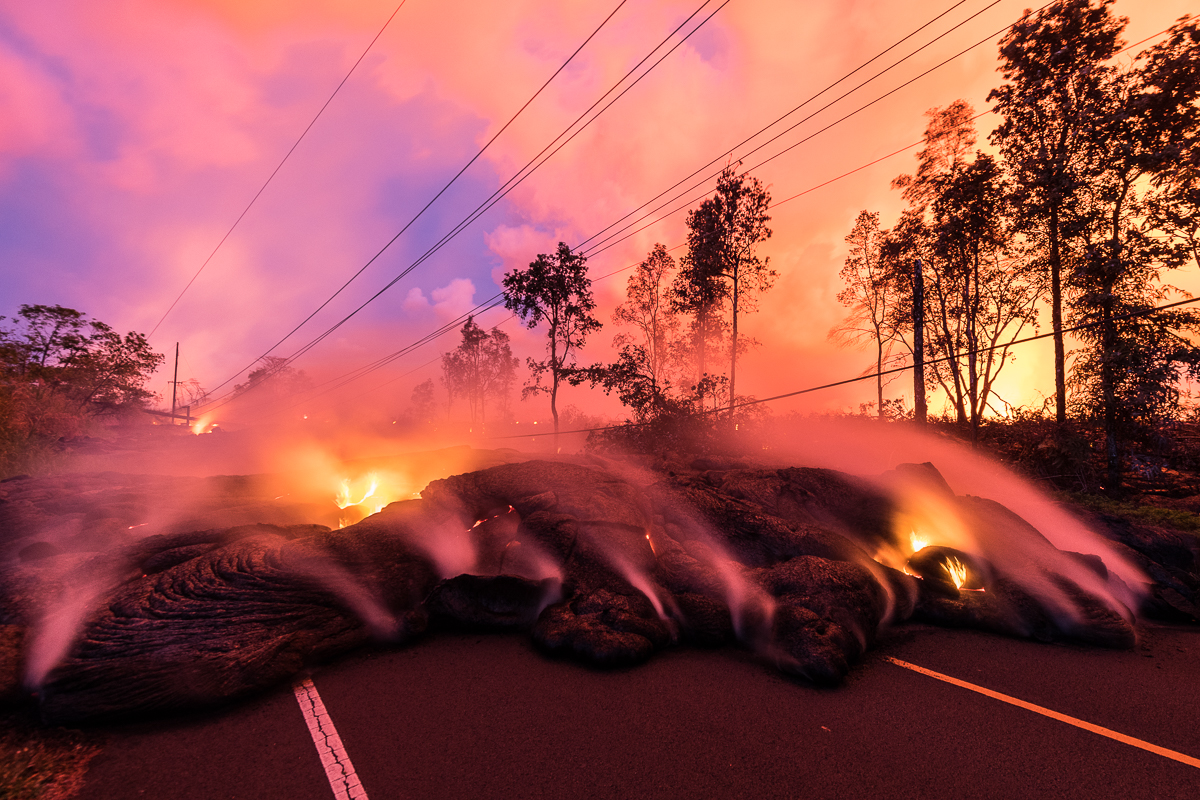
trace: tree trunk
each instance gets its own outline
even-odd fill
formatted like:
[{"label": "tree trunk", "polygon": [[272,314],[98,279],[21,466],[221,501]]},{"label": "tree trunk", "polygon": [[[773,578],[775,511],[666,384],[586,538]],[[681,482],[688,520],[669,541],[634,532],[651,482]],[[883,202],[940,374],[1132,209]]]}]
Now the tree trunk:
[{"label": "tree trunk", "polygon": [[[968,280],[965,289],[968,300],[967,309],[968,314],[967,329],[969,356],[968,354],[968,391],[970,406],[971,439],[974,444],[978,441],[979,418],[981,407],[978,389],[978,346],[976,325],[978,314],[978,293],[979,255],[977,240],[973,248],[973,258],[972,269],[968,271]],[[975,278],[972,292],[970,277]]]},{"label": "tree trunk", "polygon": [[556,402],[559,380],[557,369],[554,369],[552,377],[552,384],[550,401],[553,426],[553,439],[554,449],[556,454],[560,452],[559,439],[559,417],[556,406]]},{"label": "tree trunk", "polygon": [[736,395],[735,391],[738,333],[738,309],[739,289],[737,272],[735,267],[732,283],[732,321],[731,344],[731,366],[729,388],[730,395],[729,403],[730,420],[733,418]]},{"label": "tree trunk", "polygon": [[877,418],[881,420],[884,418],[882,371],[882,362],[883,346],[881,340],[877,334],[877,373],[876,377],[877,385]]},{"label": "tree trunk", "polygon": [[1115,329],[1112,311],[1112,288],[1108,285],[1102,307],[1102,338],[1101,375],[1104,413],[1106,462],[1106,492],[1113,496],[1119,496],[1121,492],[1121,469],[1116,414],[1115,377],[1112,362],[1116,341]]},{"label": "tree trunk", "polygon": [[550,402],[553,427],[553,444],[556,455],[560,452],[559,437],[559,416],[557,410],[556,403],[561,367],[557,354],[557,343],[555,335],[556,331],[552,328],[550,360],[552,384]]},{"label": "tree trunk", "polygon": [[1106,468],[1106,490],[1110,495],[1119,496],[1122,491],[1120,446],[1117,416],[1116,377],[1113,361],[1118,344],[1113,309],[1116,282],[1120,273],[1121,257],[1120,221],[1124,194],[1122,193],[1113,208],[1109,258],[1103,284],[1104,292],[1102,299],[1102,333],[1101,378],[1104,409]]},{"label": "tree trunk", "polygon": [[1063,331],[1061,283],[1061,258],[1059,236],[1059,209],[1057,204],[1053,204],[1050,209],[1049,230],[1052,314],[1052,322],[1054,346],[1055,388],[1056,404],[1056,423],[1061,427],[1066,421],[1065,354]]},{"label": "tree trunk", "polygon": [[913,272],[913,303],[912,314],[914,330],[914,419],[917,425],[926,424],[927,412],[924,377],[924,294],[923,265],[921,259],[917,259]]}]

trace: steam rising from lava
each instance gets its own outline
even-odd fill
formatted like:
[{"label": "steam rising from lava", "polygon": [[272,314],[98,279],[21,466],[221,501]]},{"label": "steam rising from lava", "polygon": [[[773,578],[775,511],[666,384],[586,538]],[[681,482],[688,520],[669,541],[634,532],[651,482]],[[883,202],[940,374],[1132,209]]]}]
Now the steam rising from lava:
[{"label": "steam rising from lava", "polygon": [[[209,479],[139,478],[144,503],[126,486],[119,525],[109,525],[106,541],[78,544],[101,529],[67,525],[41,533],[43,540],[64,550],[83,549],[97,555],[43,568],[44,585],[68,586],[41,598],[26,658],[28,685],[42,687],[71,652],[73,643],[113,589],[254,539],[257,548],[278,551],[271,578],[288,587],[292,578],[329,596],[378,640],[401,639],[413,633],[412,608],[400,611],[374,564],[358,564],[341,547],[373,554],[419,553],[424,565],[410,580],[449,583],[466,577],[495,578],[500,606],[518,596],[537,600],[510,620],[535,619],[546,647],[591,652],[586,636],[643,636],[640,654],[697,632],[697,619],[724,619],[725,630],[789,671],[820,679],[835,677],[870,644],[878,626],[911,616],[920,593],[940,582],[953,592],[992,594],[992,580],[1011,580],[1052,614],[1062,631],[1086,630],[1092,609],[1081,610],[1080,590],[1129,620],[1149,580],[1121,554],[1024,481],[974,452],[908,429],[850,420],[824,420],[780,431],[750,460],[690,468],[686,475],[637,468],[629,461],[579,458],[590,465],[552,464],[496,473],[475,469],[524,457],[465,451],[407,458],[349,459],[309,443],[276,456],[292,469],[285,474]],[[859,480],[863,497],[887,497],[888,518],[880,525],[851,520],[858,509],[821,518],[824,497],[799,502],[792,493],[827,480],[810,470],[790,485],[781,464],[837,469],[844,489]],[[852,614],[822,606],[821,617],[810,609],[816,580],[836,580],[861,607]],[[816,636],[837,658],[814,668],[794,646],[798,635]],[[444,592],[444,615],[488,585],[486,580]],[[345,539],[311,523],[347,528]]]}]

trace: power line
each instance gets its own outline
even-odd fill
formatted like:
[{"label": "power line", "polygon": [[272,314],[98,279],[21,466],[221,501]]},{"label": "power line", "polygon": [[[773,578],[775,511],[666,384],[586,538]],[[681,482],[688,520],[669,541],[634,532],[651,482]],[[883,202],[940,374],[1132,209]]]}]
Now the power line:
[{"label": "power line", "polygon": [[[606,105],[593,117],[547,155],[544,155],[582,120],[624,82],[631,75],[680,30],[707,5],[708,0],[701,5],[657,46],[632,68],[603,95],[587,109],[561,133],[528,162],[503,185],[498,189],[461,222],[457,225],[438,242],[375,294],[369,298],[351,313],[294,353],[288,359],[289,363],[302,356],[324,339],[330,335],[363,309],[389,289],[397,282],[430,257],[441,249],[444,245],[498,202],[542,164],[560,150],[602,113],[622,96],[664,59],[668,56],[727,4],[730,0],[726,0],[721,5],[675,45],[639,77]],[[929,21],[861,65],[825,89],[819,92],[741,143],[751,140],[764,130],[768,129],[781,120],[787,117],[819,95],[856,73],[938,20],[966,1],[961,0],[956,3]],[[851,92],[856,90],[893,67],[942,38],[950,32],[956,29],[966,22],[995,5],[1001,0],[995,0],[991,4],[933,40],[881,72],[856,87]],[[268,353],[289,337],[301,326],[297,326],[290,334],[266,352]],[[238,372],[240,374],[261,359],[257,359],[249,365]],[[230,378],[220,385],[218,389],[230,382],[234,378]],[[839,99],[847,95],[843,94]],[[792,130],[795,126],[787,130]],[[311,319],[312,315],[307,319]]]},{"label": "power line", "polygon": [[[719,155],[608,226],[579,243],[575,249],[581,249],[590,242],[698,174],[764,133],[836,86],[859,72],[963,4],[966,0],[960,0],[913,31],[838,79],[733,146],[722,151]],[[946,35],[996,4],[997,0],[988,6],[893,64],[832,101],[804,119],[801,123],[869,83]],[[708,175],[702,182],[709,180],[714,176]]]},{"label": "power line", "polygon": [[[836,120],[825,127],[804,138],[772,156],[760,162],[754,166],[743,171],[743,175],[751,171],[758,168],[783,155],[798,146],[805,143],[820,134],[823,133],[836,125],[857,114],[870,106],[892,94],[902,89],[933,71],[943,66],[947,63],[982,45],[1004,32],[1007,28],[1012,26],[1007,27],[990,36],[953,56],[945,61],[935,66],[913,79],[885,94],[837,120]],[[591,248],[585,250],[584,254],[590,256],[594,256],[615,245],[630,238],[640,232],[666,219],[707,196],[707,192],[694,197],[690,200],[653,220],[652,221],[616,238],[612,241],[617,234],[606,238]],[[620,230],[626,231],[630,226],[634,225],[650,216],[670,204],[676,201],[686,193],[706,183],[720,173],[711,173],[705,178],[698,182],[693,184],[687,189],[643,215],[627,225]],[[750,151],[749,151],[742,156],[743,158],[761,149],[796,127],[814,116],[824,110],[837,101],[835,100],[820,109],[784,131]],[[866,168],[886,159],[912,148],[924,142],[920,141],[909,146],[893,152],[879,158],[867,164],[865,164],[851,171],[831,180],[837,180],[848,175]],[[673,189],[677,187],[701,171],[697,170],[671,187],[652,198],[634,211],[622,218],[625,219],[633,213],[640,209],[645,207]],[[1113,55],[1115,57],[1134,48],[1171,30],[1169,27],[1137,42],[1127,46]],[[995,109],[989,108],[971,118],[972,121],[978,120]],[[776,123],[772,123],[762,129],[757,133],[743,141],[742,144],[752,139]],[[1052,2],[1048,3],[1035,11],[1029,13],[1036,13],[1042,11],[1059,0],[1052,0]],[[920,51],[919,49],[892,65],[893,67]],[[701,168],[701,170],[719,161],[720,157],[718,157]],[[859,85],[860,87],[871,80],[887,71],[885,69],[872,78]],[[731,152],[741,145],[740,144],[729,150],[725,151],[722,156]],[[826,184],[822,184],[805,191],[810,192]],[[840,100],[855,90],[851,90],[837,99]],[[982,12],[988,10],[986,8],[964,21],[965,22]],[[584,241],[584,243],[597,237],[595,235]],[[801,195],[797,195],[786,199],[791,200]],[[602,247],[600,245],[608,241],[610,243]],[[786,201],[776,204],[772,204],[772,207]],[[946,32],[947,33],[955,29],[953,28]],[[959,23],[958,27],[965,23]],[[609,228],[614,227],[610,224]]]},{"label": "power line", "polygon": [[[438,251],[461,231],[498,202],[543,163],[595,119],[614,102],[660,63],[726,5],[731,0],[725,0],[707,17],[703,20],[657,61],[607,105],[557,148],[531,169],[529,167],[572,128],[620,85],[704,8],[712,0],[705,0],[702,4],[678,26],[658,45],[629,71],[554,140],[511,178],[506,184],[495,192],[452,230],[418,259],[351,313],[302,347],[287,359],[288,364],[303,355],[330,335],[390,288],[403,277]],[[240,370],[231,377],[216,387],[218,389],[226,385],[243,372],[247,370],[281,344],[317,313],[315,310],[309,317],[253,362]],[[328,299],[317,311],[329,303]],[[382,249],[372,260],[383,252]]]},{"label": "power line", "polygon": [[388,18],[372,40],[297,139],[220,240],[150,332],[147,338],[151,338],[226,241],[249,211],[337,95],[373,47],[407,0],[402,0]]},{"label": "power line", "polygon": [[403,270],[388,283],[348,315],[294,353],[288,360],[295,360],[306,353],[338,329],[416,268],[438,252],[450,241],[502,199],[594,121],[617,100],[627,92],[725,6],[731,0],[726,0],[620,93],[544,157],[540,157],[609,95],[673,36],[711,0],[706,0],[696,11],[604,94],[557,137],[491,196],[419,258]]},{"label": "power line", "polygon": [[[914,368],[913,363],[901,366],[760,399],[733,404],[732,409],[728,406],[696,412],[686,415],[695,417],[758,405],[872,379],[905,372]],[[926,360],[926,365],[958,360],[969,356],[1007,349],[1014,346],[1052,337],[1056,332],[1051,331],[1002,344],[965,350],[954,354]],[[1200,297],[1194,297],[1136,312],[1113,316],[1114,320],[1135,319],[1192,303],[1200,302]],[[559,434],[582,433],[628,428],[643,427],[652,423],[641,422],[566,431],[559,431]],[[1063,328],[1060,333],[1071,333],[1101,325],[1105,322],[1101,320]],[[497,439],[531,438],[548,434],[523,434],[488,438]]]},{"label": "power line", "polygon": [[[525,110],[542,92],[574,59],[579,53],[599,32],[628,0],[621,0],[618,4],[591,34],[576,49],[568,58],[488,141],[426,204],[419,212],[415,215],[340,287],[303,320],[263,354],[217,387],[218,389],[226,385],[243,372],[250,368],[293,335],[338,296],[372,264],[432,206],[457,180]],[[298,356],[294,355],[286,360],[290,363]],[[333,331],[329,330],[321,338]]]},{"label": "power line", "polygon": [[[925,77],[944,66],[1002,34],[1013,26],[1008,25],[993,33],[924,71],[916,76],[837,119],[752,166],[742,170],[741,174],[745,175],[780,157]],[[687,200],[682,204],[640,227],[623,235],[614,234],[585,251],[585,255],[595,255],[666,219],[707,196],[708,191]],[[705,184],[719,173],[713,173],[629,224],[623,230],[670,205],[693,190]],[[835,100],[744,154],[742,158],[757,152],[837,102]],[[1039,11],[1059,0],[1053,0],[1037,11]],[[847,91],[839,100],[851,93]]]},{"label": "power line", "polygon": [[[321,385],[326,385],[330,383],[334,383],[340,381],[337,386],[335,386],[330,389],[315,396],[309,398],[304,402],[308,402],[319,397],[341,388],[346,385],[355,381],[375,371],[384,367],[393,362],[424,345],[440,337],[454,328],[460,322],[468,317],[477,313],[482,313],[482,311],[485,311],[498,305],[497,301],[503,296],[503,293],[501,292],[484,301],[476,306],[471,310],[461,315],[456,319],[444,324],[444,325],[432,332],[423,336],[423,337],[399,350],[392,353],[366,365],[343,375],[326,382]],[[882,161],[895,156],[912,149],[914,147],[918,146],[923,143],[923,140],[918,140],[918,141],[901,148],[893,151],[885,155],[875,159],[867,163],[825,181],[796,194],[790,196],[782,200],[776,201],[771,204],[770,208],[775,208],[786,203],[808,194],[809,193],[816,190],[856,173],[876,164]],[[826,88],[830,88],[843,80],[856,72],[860,70],[865,66],[876,60],[881,56],[890,50],[895,48],[898,44],[911,37],[912,35],[926,27],[937,19],[943,16],[955,7],[962,3],[959,3],[949,9],[936,17],[932,20],[919,28],[911,34],[910,34],[895,44],[886,49],[876,56],[869,60],[859,67],[838,81]],[[949,59],[934,67],[918,76],[907,83],[896,89],[892,90],[893,93],[901,88],[926,75],[930,72],[944,65],[955,58],[959,57],[964,53],[968,51],[993,38],[997,34],[993,34],[970,48],[967,48],[967,50],[962,51]],[[1170,27],[1143,39],[1133,44],[1126,47],[1114,55],[1119,55],[1120,53],[1125,52],[1158,36],[1170,30]],[[637,263],[635,263],[622,268],[598,277],[595,279],[596,281],[603,280],[614,275],[627,271],[637,266]],[[367,391],[375,391],[382,387],[394,382],[400,378],[412,373],[411,371],[395,378],[391,379],[378,386],[374,387]],[[864,106],[848,115],[845,116],[836,122],[816,133],[822,132],[838,122],[843,121],[867,106]],[[979,119],[992,111],[992,109],[987,109],[972,117],[972,121]],[[622,240],[629,237],[648,226],[643,226],[643,228],[639,228],[638,231],[634,231],[628,235],[622,238]],[[747,138],[748,139],[743,140],[742,144],[753,139],[753,138],[758,135],[757,133],[752,136]],[[772,123],[760,130],[759,133],[768,129],[776,123]],[[669,249],[671,250],[675,250],[686,245],[680,244]],[[772,159],[783,153],[779,153],[756,166],[761,166],[761,164]],[[437,360],[436,358],[422,365],[422,367],[432,363]],[[992,6],[988,6],[988,7],[984,9],[972,16],[972,18],[980,13],[981,13]],[[214,408],[218,408],[222,405],[226,404],[229,401],[227,400]],[[813,95],[813,97],[819,96],[822,93],[828,89],[820,91],[817,95]],[[789,112],[782,117],[778,119],[782,119],[794,112]],[[551,146],[549,145],[543,149],[542,153],[544,153]],[[1038,9],[1039,11],[1047,7],[1053,3],[1048,3],[1047,5],[1042,7],[1042,9]],[[593,252],[593,254],[607,248],[607,246],[605,247]],[[794,147],[801,143],[809,139],[805,139],[795,145],[791,145]],[[589,112],[584,112],[579,119],[581,119]],[[905,59],[901,59],[901,60],[892,65],[893,67]],[[623,77],[622,81],[618,81],[614,86],[619,85],[624,79]],[[597,101],[591,108],[595,108],[595,106],[601,101]],[[570,128],[576,123],[573,123],[572,126],[568,126],[566,130],[570,130]],[[939,39],[946,35],[944,32],[942,35],[938,37]],[[303,353],[293,356],[293,360],[297,357]],[[964,23],[959,23],[959,25],[954,27],[956,28],[962,25]],[[799,108],[805,104],[803,102],[800,106],[795,107]],[[647,59],[643,59],[638,66],[646,60]],[[562,137],[563,134],[560,135],[555,141]],[[666,192],[660,193],[659,198]],[[860,84],[858,88],[865,84],[866,82],[862,83],[864,84]],[[876,102],[882,98],[877,98],[877,100],[872,102]],[[914,54],[909,54],[911,55],[904,57],[907,58]],[[537,156],[535,156],[534,161],[539,157]],[[715,162],[709,162],[709,166],[710,165]],[[692,175],[696,174],[696,172],[693,172]],[[1004,28],[999,32],[1003,32]],[[918,50],[913,53],[920,52]],[[755,149],[761,149],[761,145],[760,147]],[[529,163],[533,163],[533,159]],[[644,203],[641,207],[645,207]],[[432,252],[436,251],[436,247]],[[416,263],[420,264],[420,260]],[[843,98],[847,95],[842,95]],[[677,182],[676,186],[680,185]],[[610,224],[609,228],[613,227]],[[955,29],[952,27],[951,31]],[[873,78],[866,81],[873,80]],[[809,102],[807,99],[805,103]],[[502,322],[498,324],[503,324],[503,320]],[[608,92],[611,93],[612,89]],[[995,6],[995,3],[991,4]],[[932,41],[938,41],[936,39]],[[891,67],[887,68],[891,70]],[[601,99],[603,101],[603,95]],[[774,138],[778,139],[778,136]],[[774,142],[774,139],[770,140]],[[740,146],[740,145],[740,144],[734,147]],[[731,151],[725,151],[727,153]],[[539,152],[539,156],[542,155]],[[589,238],[595,238],[594,236]],[[695,33],[694,29],[692,32]],[[529,164],[525,165],[528,167]],[[520,172],[517,173],[519,176]],[[412,267],[409,268],[411,271]],[[811,136],[807,138],[812,138]],[[678,28],[675,30],[678,31]],[[949,33],[950,31],[945,32]],[[550,144],[553,145],[553,142]],[[763,144],[770,143],[768,142]],[[495,194],[492,196],[495,197]],[[615,244],[616,242],[611,243]],[[605,96],[607,96],[607,92]],[[578,122],[577,118],[576,122]],[[817,134],[813,134],[814,136]],[[407,274],[407,272],[403,274]],[[654,221],[657,222],[658,220]],[[604,229],[607,230],[608,228]]]}]

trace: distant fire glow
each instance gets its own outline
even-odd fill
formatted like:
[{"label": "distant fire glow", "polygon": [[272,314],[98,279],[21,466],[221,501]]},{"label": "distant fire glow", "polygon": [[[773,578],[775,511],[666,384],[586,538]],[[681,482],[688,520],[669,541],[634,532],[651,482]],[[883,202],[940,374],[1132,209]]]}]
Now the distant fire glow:
[{"label": "distant fire glow", "polygon": [[[341,482],[335,501],[339,509],[343,510],[354,507],[360,507],[369,499],[375,497],[380,485],[377,475],[372,474],[367,477],[368,487],[362,491],[361,497],[357,500],[351,499],[356,495],[351,478],[345,478]],[[372,505],[371,510],[361,516],[366,516],[381,511],[387,502],[378,502]],[[339,528],[343,528],[347,525],[357,521],[344,514],[339,520]]]},{"label": "distant fire glow", "polygon": [[929,546],[929,543],[924,537],[917,534],[915,530],[910,533],[910,540],[913,553],[916,553],[928,546]]}]

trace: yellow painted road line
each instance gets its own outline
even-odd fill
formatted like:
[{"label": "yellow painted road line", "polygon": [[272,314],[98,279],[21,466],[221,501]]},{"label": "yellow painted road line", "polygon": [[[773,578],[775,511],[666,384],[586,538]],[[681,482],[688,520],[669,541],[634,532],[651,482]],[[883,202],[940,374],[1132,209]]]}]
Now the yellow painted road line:
[{"label": "yellow painted road line", "polygon": [[336,800],[368,800],[367,795],[360,782],[333,723],[311,679],[307,678],[294,684],[293,689],[315,745],[324,770]]},{"label": "yellow painted road line", "polygon": [[1200,768],[1200,759],[1193,757],[1087,722],[1017,698],[960,680],[892,657],[884,657],[888,661],[899,666],[1016,706],[1146,751],[1165,757],[1193,767]]}]

